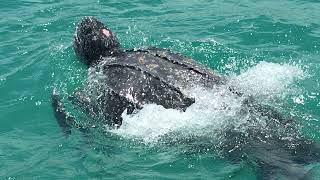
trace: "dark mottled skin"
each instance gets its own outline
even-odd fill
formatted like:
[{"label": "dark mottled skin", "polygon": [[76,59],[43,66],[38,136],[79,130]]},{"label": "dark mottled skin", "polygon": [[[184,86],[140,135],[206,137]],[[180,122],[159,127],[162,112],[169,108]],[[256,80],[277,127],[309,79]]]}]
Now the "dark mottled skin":
[{"label": "dark mottled skin", "polygon": [[[122,49],[115,35],[102,23],[93,17],[85,17],[78,25],[74,38],[74,51],[81,61],[89,67],[89,76],[86,85],[75,92],[69,99],[72,102],[94,117],[98,117],[111,127],[119,127],[122,123],[121,114],[126,111],[128,115],[142,108],[145,104],[154,103],[164,107],[184,111],[196,101],[183,90],[190,88],[194,85],[198,85],[209,88],[226,83],[225,79],[209,68],[193,60],[178,53],[174,53],[167,49],[153,48],[126,50]],[[247,129],[244,133],[231,127],[220,133],[221,141],[220,146],[216,147],[228,159],[234,162],[244,161],[256,168],[258,180],[279,179],[279,175],[284,179],[292,180],[313,179],[310,174],[303,166],[320,160],[320,146],[315,142],[302,137],[297,131],[294,120],[284,116],[272,108],[261,105],[251,98],[247,98],[243,103],[243,112],[239,116],[251,115],[246,124]],[[70,134],[71,127],[77,125],[73,117],[68,115],[57,93],[52,94],[52,103],[56,119],[66,135]],[[254,125],[257,117],[267,119],[265,129]],[[229,89],[240,97],[242,93]],[[298,135],[290,138],[283,138],[289,136],[288,134]],[[86,129],[78,126],[80,130],[85,131]]]},{"label": "dark mottled skin", "polygon": [[[223,82],[222,78],[215,73],[210,69],[200,64],[196,63],[191,59],[182,56],[165,49],[151,48],[149,49],[129,50],[111,57],[102,57],[99,62],[92,67],[93,74],[103,74],[104,78],[95,78],[98,82],[93,86],[91,91],[96,91],[92,97],[80,91],[76,93],[78,105],[84,105],[88,107],[91,114],[98,112],[103,112],[107,124],[112,125],[121,125],[121,115],[125,109],[129,109],[129,115],[133,110],[142,108],[144,104],[148,104],[152,103],[161,105],[165,108],[171,108],[185,111],[187,107],[194,103],[194,99],[184,94],[181,90],[186,88],[190,85],[196,84],[207,87],[212,87]],[[101,95],[98,101],[93,100],[97,95]],[[88,91],[87,88],[81,91]],[[85,98],[80,96],[86,95]]]}]

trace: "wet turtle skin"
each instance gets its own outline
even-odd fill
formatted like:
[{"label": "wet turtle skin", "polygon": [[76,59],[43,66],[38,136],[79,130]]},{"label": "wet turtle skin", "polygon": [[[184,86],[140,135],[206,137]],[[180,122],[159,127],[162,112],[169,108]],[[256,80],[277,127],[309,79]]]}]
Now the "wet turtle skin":
[{"label": "wet turtle skin", "polygon": [[105,123],[111,126],[120,126],[122,122],[121,114],[126,110],[128,114],[140,109],[146,104],[154,104],[161,105],[165,108],[177,109],[183,111],[195,102],[193,98],[188,96],[185,90],[194,86],[211,87],[224,83],[224,79],[212,70],[204,65],[200,64],[195,61],[180,54],[174,53],[167,49],[162,49],[154,48],[127,50],[107,57],[103,57],[95,64],[90,67],[87,85],[77,91],[74,95],[73,101],[92,115],[98,116],[103,118]]}]

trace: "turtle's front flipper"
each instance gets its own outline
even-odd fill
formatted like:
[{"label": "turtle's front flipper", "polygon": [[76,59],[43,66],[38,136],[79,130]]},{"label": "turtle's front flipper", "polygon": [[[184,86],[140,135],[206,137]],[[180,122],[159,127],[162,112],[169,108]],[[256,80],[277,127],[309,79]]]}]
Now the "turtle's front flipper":
[{"label": "turtle's front flipper", "polygon": [[51,96],[52,102],[52,106],[54,111],[54,115],[56,119],[59,126],[61,127],[64,134],[67,138],[71,133],[72,126],[73,127],[75,127],[79,129],[83,132],[87,130],[76,122],[74,117],[70,115],[69,115],[64,106],[59,95],[59,94],[55,88],[54,89]]},{"label": "turtle's front flipper", "polygon": [[74,118],[70,116],[68,116],[67,112],[66,112],[64,107],[61,101],[61,99],[56,89],[54,89],[51,96],[52,102],[52,106],[54,111],[54,115],[65,136],[68,137],[71,133],[71,129],[72,127],[66,122],[69,121],[74,121]]}]

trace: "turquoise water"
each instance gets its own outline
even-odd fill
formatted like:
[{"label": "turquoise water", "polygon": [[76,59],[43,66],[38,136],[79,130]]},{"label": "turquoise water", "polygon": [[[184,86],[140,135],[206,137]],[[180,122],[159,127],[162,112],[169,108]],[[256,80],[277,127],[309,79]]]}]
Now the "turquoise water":
[{"label": "turquoise water", "polygon": [[[0,92],[0,177],[6,179],[102,179],[106,178],[125,179],[256,179],[255,169],[245,163],[235,164],[221,157],[213,150],[186,143],[163,142],[158,139],[178,130],[188,135],[198,134],[200,130],[188,130],[186,124],[193,120],[197,126],[215,125],[215,130],[221,130],[222,125],[212,120],[217,111],[205,111],[202,104],[185,114],[174,111],[168,111],[159,107],[149,106],[139,116],[125,117],[128,123],[118,131],[99,130],[85,135],[74,129],[70,138],[65,138],[57,124],[52,111],[50,97],[53,86],[59,87],[62,92],[70,93],[84,81],[87,75],[87,68],[77,61],[72,48],[72,37],[76,25],[83,16],[90,15],[96,16],[111,27],[125,48],[156,46],[170,48],[193,58],[202,63],[206,64],[221,74],[233,77],[243,90],[275,106],[280,105],[284,111],[293,115],[299,121],[301,132],[308,137],[320,142],[319,124],[320,116],[319,78],[320,74],[320,4],[316,1],[307,0],[259,1],[247,0],[239,2],[235,0],[223,1],[194,0],[150,1],[137,0],[125,1],[78,1],[70,0],[62,1],[54,0],[48,1],[34,0],[16,1],[3,0],[0,9]],[[210,91],[202,102],[209,107],[223,100],[210,96]],[[320,167],[312,165],[315,175],[314,179],[320,179]],[[91,120],[87,116],[81,119]],[[170,123],[175,120],[182,123]],[[139,121],[138,125],[133,125],[135,121]],[[142,131],[134,131],[139,127]],[[214,138],[210,136],[204,138]]]}]

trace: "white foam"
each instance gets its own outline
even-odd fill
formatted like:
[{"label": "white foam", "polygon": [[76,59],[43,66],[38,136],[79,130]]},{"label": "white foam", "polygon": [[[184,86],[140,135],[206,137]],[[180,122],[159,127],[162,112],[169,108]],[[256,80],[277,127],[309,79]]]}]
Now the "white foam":
[{"label": "white foam", "polygon": [[[239,126],[247,121],[245,118],[240,118],[239,113],[243,99],[228,90],[228,86],[223,86],[213,89],[195,88],[189,91],[189,94],[196,99],[196,103],[191,106],[184,112],[172,109],[166,109],[161,106],[153,104],[145,105],[143,109],[133,115],[122,114],[123,120],[122,126],[118,129],[112,131],[123,137],[140,139],[147,143],[153,142],[157,142],[162,136],[175,131],[185,131],[185,134],[194,134],[198,135],[210,131],[220,131],[228,125]],[[275,95],[284,92],[289,85],[296,79],[302,78],[304,74],[300,68],[296,66],[285,64],[279,64],[262,62],[238,75],[231,78],[230,82],[236,85],[236,88],[255,96],[266,95]]]},{"label": "white foam", "polygon": [[231,78],[230,84],[235,86],[240,89],[240,91],[250,95],[257,96],[274,96],[281,95],[286,92],[291,84],[296,80],[303,79],[305,75],[303,71],[300,67],[294,65],[284,64],[271,63],[267,62],[261,62],[253,67],[243,72],[239,75],[235,77]]},{"label": "white foam", "polygon": [[[152,142],[158,140],[163,135],[177,130],[186,129],[194,131],[211,126],[212,128],[221,127],[227,124],[228,117],[234,117],[235,113],[240,107],[240,101],[232,96],[236,96],[231,93],[228,95],[222,95],[220,91],[210,91],[199,88],[192,91],[196,97],[197,103],[195,103],[184,112],[172,109],[166,109],[159,105],[151,104],[147,105],[136,114],[130,115],[123,113],[123,125],[117,130],[115,132],[123,136],[143,139],[146,142]],[[228,107],[226,107],[226,103],[230,103]]]}]

